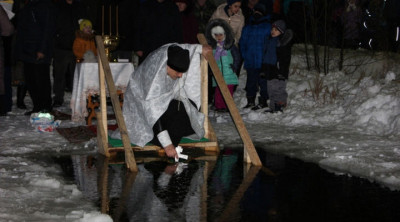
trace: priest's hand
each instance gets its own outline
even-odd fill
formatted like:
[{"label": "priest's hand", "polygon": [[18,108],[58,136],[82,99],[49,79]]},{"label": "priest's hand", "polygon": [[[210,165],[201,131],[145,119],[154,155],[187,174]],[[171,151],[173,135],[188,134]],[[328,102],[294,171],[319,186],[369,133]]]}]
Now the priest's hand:
[{"label": "priest's hand", "polygon": [[177,153],[173,144],[171,144],[165,147],[164,148],[165,152],[168,157],[174,158],[178,158],[178,157]]},{"label": "priest's hand", "polygon": [[212,49],[211,46],[207,45],[203,45],[202,48],[202,55],[206,58],[208,57],[206,56],[208,53],[212,53]]}]

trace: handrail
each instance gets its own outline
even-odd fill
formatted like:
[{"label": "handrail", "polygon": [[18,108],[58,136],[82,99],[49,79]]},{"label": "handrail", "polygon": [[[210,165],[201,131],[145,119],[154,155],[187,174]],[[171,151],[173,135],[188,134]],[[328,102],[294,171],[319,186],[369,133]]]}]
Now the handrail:
[{"label": "handrail", "polygon": [[[104,107],[106,103],[105,99],[105,95],[102,95],[102,92],[105,92],[105,83],[101,84],[101,79],[105,77],[105,82],[107,83],[109,95],[111,99],[113,109],[116,117],[117,123],[121,136],[124,148],[125,154],[125,160],[127,168],[132,172],[136,172],[138,171],[136,163],[127,130],[125,122],[123,117],[119,99],[117,95],[117,91],[113,80],[111,71],[107,57],[105,51],[103,40],[101,36],[97,35],[95,38],[97,47],[99,63],[99,70],[103,70],[99,72],[100,90],[101,93],[100,98],[105,101],[101,101],[101,103]],[[102,117],[106,119],[106,108],[102,107],[101,109]],[[102,72],[105,75],[102,78]],[[107,124],[106,120],[103,124]]]},{"label": "handrail", "polygon": [[[262,166],[262,164],[257,153],[247,130],[242,119],[238,110],[235,104],[227,86],[223,78],[223,76],[214,58],[211,53],[206,55],[206,58],[212,71],[216,81],[218,85],[232,117],[232,118],[244,144],[245,149],[244,152],[244,162],[250,162],[256,166]],[[197,37],[199,41],[202,45],[208,45],[208,44],[203,34],[199,33]]]}]

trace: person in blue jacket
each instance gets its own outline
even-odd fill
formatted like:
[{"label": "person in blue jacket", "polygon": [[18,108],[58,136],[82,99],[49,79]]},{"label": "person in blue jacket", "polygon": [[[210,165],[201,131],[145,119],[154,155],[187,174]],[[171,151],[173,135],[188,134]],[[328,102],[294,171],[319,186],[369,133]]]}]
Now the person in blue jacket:
[{"label": "person in blue jacket", "polygon": [[[263,57],[263,47],[271,30],[271,25],[269,21],[271,15],[265,15],[266,11],[265,6],[259,3],[255,5],[253,15],[250,17],[249,22],[243,29],[241,38],[239,43],[242,56],[244,60],[244,67],[247,72],[247,78],[245,90],[246,90],[247,104],[244,108],[251,108],[255,110],[267,107],[268,94],[267,89],[267,80],[264,76],[260,76]],[[260,93],[259,102],[257,106],[255,106],[255,100],[257,93],[259,87]]]}]

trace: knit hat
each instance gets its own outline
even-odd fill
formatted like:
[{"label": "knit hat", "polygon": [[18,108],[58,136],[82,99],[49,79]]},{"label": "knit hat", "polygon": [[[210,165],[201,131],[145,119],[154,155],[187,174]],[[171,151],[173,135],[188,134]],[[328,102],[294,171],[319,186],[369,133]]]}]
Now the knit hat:
[{"label": "knit hat", "polygon": [[286,31],[286,25],[284,21],[282,20],[279,20],[275,21],[272,25],[272,27],[274,27],[279,30],[282,34]]},{"label": "knit hat", "polygon": [[187,71],[189,67],[190,61],[189,55],[189,51],[180,47],[181,46],[173,45],[168,47],[168,56],[167,65],[174,70],[178,72],[182,72],[182,73]]},{"label": "knit hat", "polygon": [[84,27],[88,26],[92,27],[92,24],[90,20],[86,19],[81,19],[78,21],[80,28],[81,32],[84,28]]},{"label": "knit hat", "polygon": [[241,2],[241,0],[227,0],[227,5],[230,6],[236,2]]},{"label": "knit hat", "polygon": [[266,11],[266,7],[262,4],[261,3],[257,3],[254,7],[253,10],[259,12],[263,15],[265,15]]}]

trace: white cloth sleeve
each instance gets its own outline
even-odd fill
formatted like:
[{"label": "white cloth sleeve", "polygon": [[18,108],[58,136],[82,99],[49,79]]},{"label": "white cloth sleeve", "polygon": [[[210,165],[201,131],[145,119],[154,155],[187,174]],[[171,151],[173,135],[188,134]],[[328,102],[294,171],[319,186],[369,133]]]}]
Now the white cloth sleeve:
[{"label": "white cloth sleeve", "polygon": [[172,142],[169,135],[167,130],[163,130],[165,131],[160,132],[157,136],[158,139],[163,148],[171,144],[172,144]]}]

